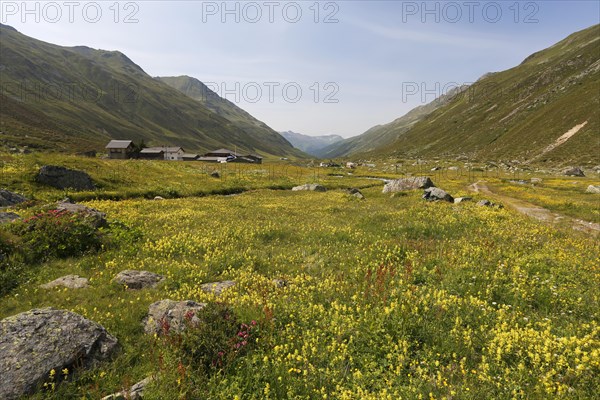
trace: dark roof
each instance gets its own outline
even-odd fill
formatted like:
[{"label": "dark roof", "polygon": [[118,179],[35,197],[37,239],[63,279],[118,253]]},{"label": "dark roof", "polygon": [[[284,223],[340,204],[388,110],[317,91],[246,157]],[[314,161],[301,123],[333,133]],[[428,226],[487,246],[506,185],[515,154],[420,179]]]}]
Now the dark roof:
[{"label": "dark roof", "polygon": [[117,149],[125,149],[134,144],[131,140],[112,140],[104,147],[108,149],[110,148]]},{"label": "dark roof", "polygon": [[211,151],[205,154],[226,154],[236,156],[240,156],[240,154],[228,149],[222,148],[217,150]]},{"label": "dark roof", "polygon": [[157,154],[164,153],[164,150],[161,148],[145,148],[140,151],[140,154]]},{"label": "dark roof", "polygon": [[192,154],[186,153],[181,156],[184,158],[196,158],[200,156],[197,154]]},{"label": "dark roof", "polygon": [[181,147],[172,147],[162,146],[158,147],[149,147],[143,150],[163,151],[169,153],[174,152],[178,152],[179,150],[183,151],[185,150]]}]

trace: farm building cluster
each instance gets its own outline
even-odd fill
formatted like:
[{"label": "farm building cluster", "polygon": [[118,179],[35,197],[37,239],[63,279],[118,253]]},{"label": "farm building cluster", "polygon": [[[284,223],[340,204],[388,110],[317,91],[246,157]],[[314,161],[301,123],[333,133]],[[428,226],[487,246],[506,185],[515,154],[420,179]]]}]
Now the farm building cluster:
[{"label": "farm building cluster", "polygon": [[262,156],[252,154],[244,155],[224,148],[208,152],[203,155],[186,153],[182,147],[173,146],[151,147],[143,148],[138,153],[132,140],[111,140],[105,147],[108,153],[109,159],[128,159],[133,158],[153,160],[184,161],[198,161],[220,163],[225,163],[232,162],[262,164]]}]

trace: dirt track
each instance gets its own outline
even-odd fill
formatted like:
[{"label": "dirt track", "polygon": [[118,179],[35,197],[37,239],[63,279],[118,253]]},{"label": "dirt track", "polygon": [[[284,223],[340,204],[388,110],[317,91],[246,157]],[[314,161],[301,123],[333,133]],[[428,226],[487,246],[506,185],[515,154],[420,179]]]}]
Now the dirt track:
[{"label": "dirt track", "polygon": [[600,224],[585,221],[553,212],[547,209],[525,201],[492,192],[487,186],[484,181],[479,181],[469,186],[469,190],[478,193],[486,194],[518,212],[546,223],[570,225],[573,229],[585,232],[590,234],[596,236],[600,233]]}]

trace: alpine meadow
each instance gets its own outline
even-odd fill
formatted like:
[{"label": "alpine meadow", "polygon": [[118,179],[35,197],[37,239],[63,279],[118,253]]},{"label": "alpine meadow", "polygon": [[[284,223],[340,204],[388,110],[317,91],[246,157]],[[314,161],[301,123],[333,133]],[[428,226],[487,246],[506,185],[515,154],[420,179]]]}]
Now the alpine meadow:
[{"label": "alpine meadow", "polygon": [[0,399],[13,400],[209,400],[310,399],[370,400],[597,399],[600,392],[600,7],[596,2],[287,2],[8,2],[2,2],[0,36]]}]

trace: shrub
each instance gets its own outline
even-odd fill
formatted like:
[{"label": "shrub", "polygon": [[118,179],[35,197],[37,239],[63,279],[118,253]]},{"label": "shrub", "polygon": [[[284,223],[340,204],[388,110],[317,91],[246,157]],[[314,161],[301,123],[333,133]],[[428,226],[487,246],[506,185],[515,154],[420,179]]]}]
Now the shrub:
[{"label": "shrub", "polygon": [[54,258],[63,258],[82,255],[86,252],[100,249],[102,245],[102,233],[79,213],[71,213],[67,211],[50,210],[35,215],[27,219],[13,223],[9,227],[10,232],[20,237],[20,246],[26,254],[29,262],[39,262]]}]

